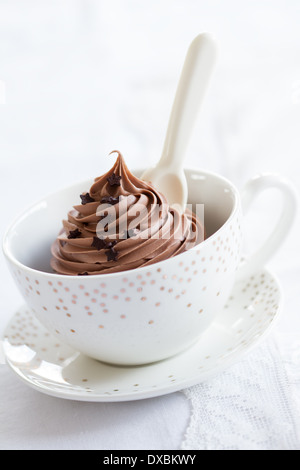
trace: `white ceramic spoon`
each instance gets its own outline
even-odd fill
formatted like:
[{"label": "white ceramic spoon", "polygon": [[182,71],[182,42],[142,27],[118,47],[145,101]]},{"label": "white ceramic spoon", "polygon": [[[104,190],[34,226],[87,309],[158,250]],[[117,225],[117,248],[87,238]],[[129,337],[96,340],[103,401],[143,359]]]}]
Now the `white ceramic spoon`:
[{"label": "white ceramic spoon", "polygon": [[144,172],[142,176],[143,180],[150,182],[166,197],[170,205],[175,206],[180,210],[184,212],[187,201],[187,185],[185,175],[183,169],[183,162],[191,133],[193,129],[199,109],[207,88],[214,67],[216,56],[216,45],[210,34],[204,33],[197,36],[192,42],[188,50],[178,85],[169,121],[162,154],[161,158],[155,168],[151,168]]}]

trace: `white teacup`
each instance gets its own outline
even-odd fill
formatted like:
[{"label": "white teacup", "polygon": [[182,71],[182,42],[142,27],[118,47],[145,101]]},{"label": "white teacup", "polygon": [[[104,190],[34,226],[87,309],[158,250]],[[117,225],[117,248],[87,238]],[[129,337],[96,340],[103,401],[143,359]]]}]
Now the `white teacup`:
[{"label": "white teacup", "polygon": [[186,169],[189,192],[189,203],[204,203],[205,223],[208,239],[188,251],[168,260],[146,267],[119,273],[90,276],[69,276],[52,273],[50,266],[50,247],[60,229],[62,220],[83,191],[87,191],[93,181],[85,181],[62,190],[41,200],[18,217],[8,230],[4,238],[3,247],[11,272],[21,293],[36,316],[49,331],[77,350],[96,359],[111,363],[126,365],[137,365],[161,360],[181,352],[193,344],[213,321],[226,302],[237,276],[246,276],[262,267],[278,247],[289,230],[295,214],[296,202],[295,191],[289,182],[276,175],[260,175],[248,183],[242,196],[243,210],[247,208],[254,197],[263,190],[270,187],[280,188],[283,196],[283,210],[278,224],[270,237],[255,254],[241,264],[241,248],[243,239],[241,198],[238,191],[230,181],[216,174],[197,169]]}]

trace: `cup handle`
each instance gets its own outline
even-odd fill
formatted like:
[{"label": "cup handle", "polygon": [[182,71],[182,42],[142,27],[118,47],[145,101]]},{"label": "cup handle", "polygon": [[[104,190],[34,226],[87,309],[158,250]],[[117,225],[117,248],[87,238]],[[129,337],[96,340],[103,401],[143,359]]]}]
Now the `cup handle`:
[{"label": "cup handle", "polygon": [[251,179],[245,186],[241,194],[242,209],[245,216],[255,198],[263,191],[270,188],[276,188],[281,191],[283,202],[281,213],[278,221],[274,229],[265,242],[249,257],[245,256],[238,270],[237,276],[239,280],[251,275],[261,269],[277,250],[290,230],[292,224],[295,218],[297,205],[297,194],[295,189],[291,182],[279,175],[271,174],[262,174]]}]

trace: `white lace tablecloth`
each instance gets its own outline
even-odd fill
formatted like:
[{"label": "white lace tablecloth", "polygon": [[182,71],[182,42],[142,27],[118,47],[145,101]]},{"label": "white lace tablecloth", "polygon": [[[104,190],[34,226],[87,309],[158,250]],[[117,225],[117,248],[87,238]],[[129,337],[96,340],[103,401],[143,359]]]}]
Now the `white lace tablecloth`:
[{"label": "white lace tablecloth", "polygon": [[[297,0],[284,0],[241,2],[237,0],[202,2],[195,0],[154,0],[147,4],[133,0],[9,0],[0,0],[0,131],[1,235],[16,214],[45,194],[78,180],[101,174],[108,166],[105,158],[112,149],[119,148],[132,169],[156,161],[160,154],[169,113],[186,50],[191,40],[201,31],[212,31],[220,45],[219,62],[193,136],[186,160],[186,166],[200,166],[223,174],[241,188],[248,178],[259,172],[272,171],[287,175],[299,189],[300,155],[300,12]],[[0,365],[0,449],[189,449],[285,449],[300,449],[300,340],[299,289],[300,273],[299,244],[300,226],[298,217],[290,236],[269,266],[281,282],[285,296],[284,308],[280,319],[267,339],[228,369],[211,380],[186,390],[161,397],[127,403],[82,403],[57,399],[37,393],[18,380],[5,364]],[[252,213],[247,220],[249,249],[268,233],[279,211],[277,194],[271,191],[254,204]],[[17,291],[1,257],[0,269],[1,335],[10,317],[23,301]]]},{"label": "white lace tablecloth", "polygon": [[213,379],[209,381],[184,390],[185,396],[191,401],[192,411],[191,419],[181,449],[188,450],[198,449],[205,450],[261,450],[298,449],[300,425],[299,418],[300,408],[299,339],[294,339],[288,347],[284,348],[284,352],[280,351],[277,341],[273,337],[257,348],[238,363]]}]

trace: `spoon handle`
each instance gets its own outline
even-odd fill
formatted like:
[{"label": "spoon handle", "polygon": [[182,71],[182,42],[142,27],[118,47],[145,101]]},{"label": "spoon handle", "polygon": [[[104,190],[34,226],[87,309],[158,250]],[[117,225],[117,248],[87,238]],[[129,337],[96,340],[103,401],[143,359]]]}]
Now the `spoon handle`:
[{"label": "spoon handle", "polygon": [[214,67],[217,51],[215,43],[211,36],[205,32],[197,36],[192,42],[188,50],[183,67],[177,89],[169,121],[162,154],[159,165],[178,169],[182,167],[184,156],[198,113],[199,109],[207,88]]}]

